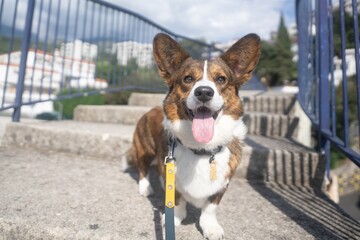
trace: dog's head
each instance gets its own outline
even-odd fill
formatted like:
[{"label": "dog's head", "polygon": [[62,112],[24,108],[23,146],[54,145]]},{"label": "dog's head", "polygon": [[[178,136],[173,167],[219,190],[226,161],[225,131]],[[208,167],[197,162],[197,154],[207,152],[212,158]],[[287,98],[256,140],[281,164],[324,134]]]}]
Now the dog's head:
[{"label": "dog's head", "polygon": [[[218,58],[207,61],[197,60],[192,59],[178,43],[170,37],[161,33],[155,36],[153,49],[154,53],[154,57],[160,74],[170,89],[164,101],[165,127],[174,135],[181,140],[184,145],[194,148],[212,148],[226,142],[231,141],[232,137],[237,134],[246,134],[235,132],[245,131],[241,118],[243,111],[238,91],[242,84],[249,80],[260,56],[260,40],[258,36],[254,34],[247,35],[235,43],[231,48]],[[243,127],[239,130],[239,124]]]}]

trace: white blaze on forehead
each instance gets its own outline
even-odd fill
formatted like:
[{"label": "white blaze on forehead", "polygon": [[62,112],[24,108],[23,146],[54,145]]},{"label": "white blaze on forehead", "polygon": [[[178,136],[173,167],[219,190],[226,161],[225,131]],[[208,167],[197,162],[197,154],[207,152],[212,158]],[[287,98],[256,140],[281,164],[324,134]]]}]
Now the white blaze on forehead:
[{"label": "white blaze on forehead", "polygon": [[209,80],[207,74],[208,63],[206,59],[204,63],[203,76],[203,80]]},{"label": "white blaze on forehead", "polygon": [[[220,95],[214,82],[209,79],[208,74],[208,61],[206,60],[205,59],[203,71],[203,75],[202,79],[196,82],[191,91],[188,97],[187,102],[187,107],[192,110],[194,110],[204,105],[210,109],[215,112],[222,108],[224,102],[221,95]],[[200,87],[201,86],[206,86],[212,88],[214,91],[214,95],[212,99],[204,104],[197,99],[194,93],[196,88]]]}]

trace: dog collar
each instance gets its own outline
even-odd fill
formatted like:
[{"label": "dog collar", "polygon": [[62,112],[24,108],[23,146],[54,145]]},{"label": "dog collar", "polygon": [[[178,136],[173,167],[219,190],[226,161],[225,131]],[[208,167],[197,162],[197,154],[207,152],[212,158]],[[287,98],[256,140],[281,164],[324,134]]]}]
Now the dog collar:
[{"label": "dog collar", "polygon": [[194,149],[190,148],[190,149],[194,154],[199,155],[208,155],[212,156],[217,154],[217,153],[221,152],[221,151],[223,148],[223,146],[221,145],[216,148],[211,150],[201,149]]},{"label": "dog collar", "polygon": [[[224,146],[220,145],[215,148],[210,150],[203,149],[205,148],[197,149],[189,148],[194,154],[199,155],[206,155],[213,156],[222,151],[223,147]],[[180,139],[177,138],[176,141],[183,145]],[[170,139],[170,142],[174,140]]]}]

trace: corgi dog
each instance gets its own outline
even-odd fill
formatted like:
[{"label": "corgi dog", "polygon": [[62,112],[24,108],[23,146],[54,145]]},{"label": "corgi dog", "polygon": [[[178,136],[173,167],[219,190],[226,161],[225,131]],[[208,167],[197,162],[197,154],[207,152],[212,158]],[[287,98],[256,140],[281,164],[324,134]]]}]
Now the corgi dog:
[{"label": "corgi dog", "polygon": [[165,177],[165,171],[164,160],[168,153],[169,141],[175,141],[174,156],[176,160],[175,195],[174,225],[180,225],[182,220],[186,217],[186,202],[190,203],[201,210],[199,222],[204,237],[208,239],[223,239],[225,233],[216,218],[216,209],[241,159],[242,145],[247,129],[242,120],[243,108],[239,93],[240,88],[251,76],[260,56],[260,38],[255,34],[249,34],[239,40],[229,49],[219,57],[211,60],[195,60],[174,40],[166,34],[160,33],[155,36],[153,43],[153,51],[158,70],[168,87],[168,92],[163,102],[163,106],[154,108],[144,115],[138,122],[134,133],[133,144],[126,157],[129,163],[135,166],[139,173],[138,191],[142,195],[147,196],[153,193],[149,178],[149,168],[153,161],[157,162],[158,175]]}]

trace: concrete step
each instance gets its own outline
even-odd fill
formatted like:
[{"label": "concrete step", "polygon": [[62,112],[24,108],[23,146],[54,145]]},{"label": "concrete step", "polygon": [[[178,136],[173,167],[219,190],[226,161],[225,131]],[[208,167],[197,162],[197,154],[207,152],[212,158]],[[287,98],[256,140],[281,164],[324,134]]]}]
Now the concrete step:
[{"label": "concrete step", "polygon": [[248,132],[249,134],[265,136],[276,137],[282,137],[296,139],[298,138],[299,128],[299,119],[298,117],[286,115],[269,113],[257,112],[249,112],[244,115],[244,121],[248,128]]},{"label": "concrete step", "polygon": [[[161,223],[161,216],[164,210],[163,203],[164,195],[153,173],[152,182],[156,190],[155,195],[145,198],[137,194],[137,176],[136,172],[122,173],[118,163],[83,156],[19,148],[0,147],[0,239],[137,239],[164,239]],[[301,188],[275,184],[260,184],[239,179],[233,179],[218,208],[218,220],[224,229],[226,239],[275,239],[360,239],[360,224],[346,214],[323,194],[308,188]],[[191,239],[197,240],[203,238],[198,225],[200,211],[188,205],[188,215],[181,226],[176,228],[176,238],[180,240]]]},{"label": "concrete step", "polygon": [[[245,110],[248,112],[261,112],[268,113],[283,114],[287,115],[293,113],[296,100],[296,98],[294,94],[283,93],[279,92],[267,91],[263,92],[245,91],[240,91],[239,94],[242,98],[244,103]],[[162,105],[165,94],[159,94],[137,93],[132,93],[129,99],[128,105],[133,106],[146,106],[150,107]]]},{"label": "concrete step", "polygon": [[[135,125],[143,114],[144,114],[151,109],[151,107],[141,106],[130,106],[126,105],[122,106],[115,106],[107,105],[103,106],[93,105],[78,105],[74,112],[74,119],[77,121],[107,123],[113,123],[130,124]],[[277,114],[252,112],[247,112],[244,117],[244,121],[248,127],[248,134],[277,137],[284,137],[297,139],[299,118],[293,116],[289,116]]]},{"label": "concrete step", "polygon": [[74,110],[74,120],[84,122],[110,123],[115,123],[131,125],[135,125],[142,116],[153,107],[147,106],[140,106],[118,105],[105,105],[101,106],[97,105],[78,105]]},{"label": "concrete step", "polygon": [[268,91],[255,95],[247,96],[245,93],[243,96],[243,100],[245,108],[245,111],[252,112],[258,112],[278,114],[290,115],[294,114],[295,109],[294,107],[297,100],[294,94],[281,93],[277,92]]},{"label": "concrete step", "polygon": [[[100,159],[118,161],[122,155],[129,149],[131,145],[133,132],[136,127],[132,125],[68,121],[52,121],[54,122],[30,123],[12,123],[8,124],[3,140],[3,145],[24,147],[69,153],[86,156],[95,157]],[[249,135],[246,140],[243,149],[243,156],[239,167],[236,176],[245,179],[261,181],[271,181],[281,183],[289,183],[304,186],[322,187],[325,164],[323,158],[316,153],[292,141],[279,138],[270,138],[259,136]]]},{"label": "concrete step", "polygon": [[162,106],[164,98],[165,98],[166,94],[146,93],[132,93],[129,98],[128,103],[128,105],[133,106],[144,106],[151,107],[158,106]]}]

